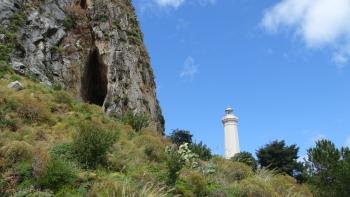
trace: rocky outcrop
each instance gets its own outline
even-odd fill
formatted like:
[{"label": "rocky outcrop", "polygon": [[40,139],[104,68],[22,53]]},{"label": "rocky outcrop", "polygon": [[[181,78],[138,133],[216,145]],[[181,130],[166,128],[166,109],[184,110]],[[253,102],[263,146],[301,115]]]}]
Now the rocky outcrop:
[{"label": "rocky outcrop", "polygon": [[156,96],[154,77],[149,58],[143,43],[143,36],[141,32],[130,0],[0,0],[0,19],[1,25],[0,34],[1,52],[1,60],[10,62],[14,71],[19,74],[32,76],[49,85],[59,85],[72,92],[83,101],[102,106],[107,113],[120,116],[128,110],[147,113],[153,121],[155,129],[162,133],[164,121]]}]

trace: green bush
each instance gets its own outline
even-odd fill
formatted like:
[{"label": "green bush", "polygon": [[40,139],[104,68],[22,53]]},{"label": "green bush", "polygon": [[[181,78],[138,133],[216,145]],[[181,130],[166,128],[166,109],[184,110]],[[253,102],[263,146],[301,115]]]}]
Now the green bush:
[{"label": "green bush", "polygon": [[73,145],[69,143],[65,143],[61,144],[58,144],[53,146],[50,151],[49,153],[52,158],[60,159],[68,161],[75,161],[76,159],[75,155],[73,151]]},{"label": "green bush", "polygon": [[238,162],[234,162],[220,158],[214,158],[213,161],[214,165],[218,166],[217,167],[216,177],[217,177],[219,182],[222,184],[228,184],[232,183],[236,181],[239,181],[246,178],[252,174],[252,171],[250,167],[245,164]]},{"label": "green bush", "polygon": [[239,184],[242,196],[246,196],[263,197],[272,197],[277,196],[270,184],[266,181],[262,179],[255,177],[249,177],[249,178],[242,180]]},{"label": "green bush", "polygon": [[244,163],[249,166],[254,170],[258,169],[257,168],[257,162],[256,160],[251,153],[244,151],[239,153],[238,153],[234,155],[235,156],[230,159],[235,162],[239,162]]},{"label": "green bush", "polygon": [[177,180],[175,185],[176,189],[177,192],[182,194],[185,196],[205,196],[207,193],[207,187],[206,189],[207,183],[205,177],[200,173],[196,171],[185,168],[181,170],[178,180]]},{"label": "green bush", "polygon": [[20,180],[18,181],[22,181],[21,182],[32,178],[33,177],[32,172],[33,171],[32,168],[31,162],[23,162],[19,164],[16,168],[16,170],[19,176],[20,176]]},{"label": "green bush", "polygon": [[[7,60],[8,59],[7,55],[8,51],[4,52],[1,51],[5,50],[4,45],[0,44],[0,78],[2,78],[8,73],[12,73],[12,70],[10,66],[4,61],[3,60],[3,59]],[[7,57],[4,57],[5,56]]]},{"label": "green bush", "polygon": [[143,128],[145,128],[150,125],[148,124],[150,123],[149,118],[145,113],[133,113],[132,111],[128,111],[125,115],[122,116],[122,122],[131,126],[136,132],[140,132]]},{"label": "green bush", "polygon": [[32,159],[33,155],[33,147],[29,144],[23,141],[12,141],[0,149],[1,156],[4,158],[5,164],[5,165],[10,166],[23,161],[28,161]]},{"label": "green bush", "polygon": [[70,105],[71,106],[73,102],[72,98],[67,92],[63,91],[55,91],[54,94],[54,101],[58,103]]},{"label": "green bush", "polygon": [[176,150],[169,148],[168,149],[166,152],[166,161],[168,172],[168,184],[172,185],[173,183],[174,185],[178,176],[178,170],[179,172],[184,165],[183,159],[182,161],[181,156]]},{"label": "green bush", "polygon": [[205,161],[207,161],[211,159],[212,158],[212,154],[210,148],[206,146],[206,145],[201,142],[197,144],[197,143],[190,144],[189,147],[191,151],[199,156],[199,158]]},{"label": "green bush", "polygon": [[65,161],[57,159],[51,159],[48,164],[46,172],[42,177],[39,177],[38,181],[39,185],[43,187],[44,188],[49,189],[53,191],[57,191],[58,190],[64,186],[72,184],[77,180],[77,173],[75,167],[69,163]]},{"label": "green bush", "polygon": [[17,191],[13,196],[16,197],[52,197],[55,195],[50,191],[42,191],[34,189],[34,187],[29,187],[31,188],[25,188],[27,189]]},{"label": "green bush", "polygon": [[95,168],[99,165],[105,165],[107,162],[107,152],[116,140],[116,132],[110,131],[111,130],[106,130],[87,122],[81,124],[76,134],[73,139],[73,143],[72,145],[73,151],[78,161],[86,167],[89,168]]}]

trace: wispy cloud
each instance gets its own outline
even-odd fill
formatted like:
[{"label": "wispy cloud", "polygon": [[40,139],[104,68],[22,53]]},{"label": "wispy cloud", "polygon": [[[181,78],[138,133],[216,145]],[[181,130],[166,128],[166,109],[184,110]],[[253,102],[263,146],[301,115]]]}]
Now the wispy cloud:
[{"label": "wispy cloud", "polygon": [[198,65],[195,64],[195,61],[193,57],[189,56],[188,56],[185,61],[184,64],[183,68],[179,75],[182,78],[188,78],[193,79],[194,77],[198,72]]},{"label": "wispy cloud", "polygon": [[154,0],[155,3],[162,7],[170,7],[177,8],[182,5],[185,1],[186,0]]},{"label": "wispy cloud", "polygon": [[156,8],[162,8],[166,9],[169,8],[173,9],[177,9],[187,3],[193,5],[205,6],[210,5],[215,5],[217,2],[217,0],[138,0],[138,2],[137,3],[143,13],[146,10],[150,9],[155,10],[153,9],[159,10]]},{"label": "wispy cloud", "polygon": [[281,0],[281,1],[268,9],[267,9],[261,22],[263,27],[270,32],[275,33],[285,29],[290,30],[303,40],[306,46],[306,47],[314,49],[329,47],[333,49],[332,59],[340,70],[343,66],[349,62],[350,54],[350,0]]}]

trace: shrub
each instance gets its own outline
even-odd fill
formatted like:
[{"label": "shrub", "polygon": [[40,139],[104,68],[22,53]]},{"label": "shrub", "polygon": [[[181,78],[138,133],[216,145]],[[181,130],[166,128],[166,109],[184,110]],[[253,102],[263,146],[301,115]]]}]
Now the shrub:
[{"label": "shrub", "polygon": [[54,101],[58,103],[70,105],[68,106],[71,106],[73,101],[72,98],[67,92],[63,91],[55,91],[54,94]]},{"label": "shrub", "polygon": [[125,115],[122,116],[122,122],[131,126],[136,132],[140,132],[143,128],[145,128],[150,125],[148,124],[150,123],[149,118],[145,113],[134,113],[131,111],[127,111]]},{"label": "shrub", "polygon": [[43,191],[37,190],[33,187],[28,187],[30,188],[25,188],[27,189],[17,191],[13,196],[16,197],[52,197],[55,195],[50,191],[49,190]]},{"label": "shrub", "polygon": [[[10,66],[4,61],[2,61],[2,59],[6,59],[7,61],[7,57],[0,57],[0,78],[2,78],[6,75],[4,74],[11,73],[12,73],[12,70]],[[1,48],[5,46],[0,44],[0,51],[0,56],[5,55],[7,56],[8,51],[4,54],[3,55],[1,51],[4,49],[1,49]]]},{"label": "shrub", "polygon": [[76,134],[73,139],[73,143],[72,145],[73,151],[77,158],[80,163],[84,165],[84,167],[91,168],[96,168],[98,164],[104,165],[107,161],[106,155],[107,157],[107,152],[112,145],[113,145],[116,140],[116,132],[110,131],[111,130],[106,130],[87,122],[81,124]]},{"label": "shrub", "polygon": [[252,171],[250,167],[242,163],[236,162],[234,162],[220,158],[216,158],[212,161],[217,167],[217,171],[216,176],[221,184],[229,184],[233,182],[241,180],[246,178],[252,174]]},{"label": "shrub", "polygon": [[35,152],[34,157],[32,162],[33,176],[36,178],[42,177],[46,172],[49,161],[49,157],[46,146],[48,145],[44,144],[38,144],[35,149]]},{"label": "shrub", "polygon": [[23,162],[19,164],[16,168],[16,170],[19,176],[20,176],[20,180],[19,181],[21,182],[25,180],[31,179],[32,177],[32,167],[31,162]]},{"label": "shrub", "polygon": [[164,151],[165,147],[165,143],[162,138],[162,137],[157,135],[155,132],[149,131],[145,131],[135,138],[135,143],[137,147],[141,147],[148,160],[153,161],[158,161],[158,162],[164,159],[165,155]]},{"label": "shrub", "polygon": [[77,160],[74,158],[76,158],[73,151],[73,145],[70,143],[61,143],[63,144],[58,144],[53,146],[50,151],[49,153],[51,157],[58,159],[66,160],[67,161],[73,161]]},{"label": "shrub", "polygon": [[44,188],[56,191],[64,186],[72,184],[76,181],[78,177],[75,169],[74,166],[67,162],[62,160],[56,159],[51,159],[48,164],[46,172],[43,176],[38,179],[38,183]]},{"label": "shrub", "polygon": [[23,141],[13,141],[2,147],[0,151],[5,161],[5,165],[6,165],[10,166],[22,161],[27,161],[32,159],[33,153],[33,147],[29,144]]},{"label": "shrub", "polygon": [[207,193],[207,189],[206,187],[207,183],[204,176],[200,173],[196,171],[190,170],[185,168],[181,170],[178,180],[177,180],[175,185],[176,189],[176,191],[184,195],[185,196],[205,196]]},{"label": "shrub", "polygon": [[168,172],[168,184],[172,184],[171,185],[175,183],[178,175],[178,171],[183,167],[184,163],[182,159],[181,160],[181,155],[175,150],[171,148],[168,148],[166,151],[166,161]]},{"label": "shrub", "polygon": [[201,142],[197,144],[197,143],[190,144],[189,147],[191,151],[199,156],[199,158],[205,161],[207,161],[211,159],[212,158],[212,154],[210,149],[204,144]]},{"label": "shrub", "polygon": [[39,101],[30,96],[25,95],[21,95],[17,100],[18,102],[17,113],[20,118],[24,120],[25,123],[29,123],[29,124],[33,123],[50,122],[49,113],[49,112],[46,106],[45,106]]},{"label": "shrub", "polygon": [[297,182],[294,178],[287,175],[283,175],[279,174],[274,176],[273,177],[271,180],[271,184],[275,192],[280,196],[312,196],[311,192],[310,191],[305,185],[299,184]]},{"label": "shrub", "polygon": [[235,156],[230,159],[235,162],[239,162],[244,163],[249,166],[254,170],[256,170],[257,166],[257,162],[256,160],[251,153],[243,151],[243,152],[238,153],[234,155]]},{"label": "shrub", "polygon": [[277,196],[277,194],[275,194],[273,189],[269,183],[259,178],[255,177],[249,177],[249,178],[242,180],[239,184],[242,196],[246,196],[263,197],[270,197]]}]

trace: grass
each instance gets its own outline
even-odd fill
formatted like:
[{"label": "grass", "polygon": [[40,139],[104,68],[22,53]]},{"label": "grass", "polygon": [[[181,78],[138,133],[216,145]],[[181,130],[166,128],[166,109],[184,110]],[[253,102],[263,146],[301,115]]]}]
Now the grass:
[{"label": "grass", "polygon": [[[143,196],[147,197],[160,196],[174,196],[178,195],[193,196],[217,195],[230,196],[312,196],[307,186],[298,184],[293,178],[285,175],[280,175],[265,169],[254,172],[250,167],[242,163],[234,162],[217,157],[202,159],[195,157],[196,166],[182,162],[174,148],[171,154],[165,151],[166,147],[171,146],[171,142],[159,134],[147,128],[138,117],[129,116],[127,120],[123,122],[116,118],[106,116],[100,106],[82,103],[60,88],[50,88],[21,76],[19,80],[25,87],[22,91],[17,91],[7,88],[13,74],[7,73],[0,82],[0,175],[0,196],[28,196],[32,195],[53,196]],[[17,178],[12,175],[15,171]]]}]

